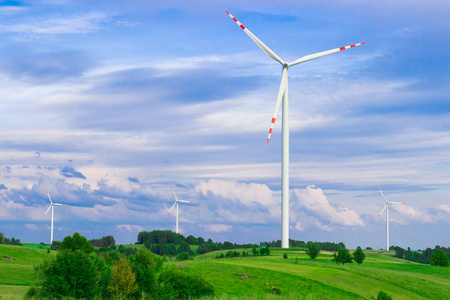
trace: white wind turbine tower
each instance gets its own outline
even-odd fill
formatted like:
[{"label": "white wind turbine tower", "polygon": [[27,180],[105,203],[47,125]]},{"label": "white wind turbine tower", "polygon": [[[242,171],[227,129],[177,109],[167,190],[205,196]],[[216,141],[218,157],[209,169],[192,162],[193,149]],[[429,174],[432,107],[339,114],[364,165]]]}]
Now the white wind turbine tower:
[{"label": "white wind turbine tower", "polygon": [[269,143],[276,117],[283,98],[282,123],[282,244],[282,248],[289,248],[289,121],[288,98],[288,71],[289,67],[317,58],[330,54],[361,45],[366,43],[361,43],[333,49],[304,56],[292,62],[286,62],[279,57],[243,25],[227,11],[227,13],[245,32],[268,56],[279,62],[282,66],[282,75],[274,111],[267,141]]},{"label": "white wind turbine tower", "polygon": [[378,216],[376,220],[377,222],[380,217],[382,213],[386,210],[386,218],[387,240],[387,244],[386,250],[389,250],[389,204],[401,204],[406,205],[409,203],[393,202],[388,202],[383,193],[378,185],[377,186],[385,202],[385,206],[384,207]]},{"label": "white wind turbine tower", "polygon": [[50,201],[50,205],[49,207],[42,217],[43,219],[50,209],[52,210],[51,213],[52,213],[51,220],[51,240],[50,245],[52,245],[53,239],[53,232],[54,214],[54,206],[68,206],[65,204],[53,203],[48,191],[46,187],[47,194]]},{"label": "white wind turbine tower", "polygon": [[179,202],[186,203],[196,203],[191,201],[181,200],[177,199],[177,198],[171,185],[169,183],[174,199],[175,199],[175,203],[174,204],[166,214],[165,217],[167,217],[173,208],[176,206],[176,233],[178,233],[178,204]]}]

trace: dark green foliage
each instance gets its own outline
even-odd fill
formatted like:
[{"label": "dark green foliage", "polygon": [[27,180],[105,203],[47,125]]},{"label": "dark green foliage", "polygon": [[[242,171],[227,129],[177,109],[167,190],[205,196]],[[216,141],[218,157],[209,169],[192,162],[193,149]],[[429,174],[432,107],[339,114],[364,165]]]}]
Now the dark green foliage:
[{"label": "dark green foliage", "polygon": [[435,266],[439,266],[448,267],[449,265],[449,259],[445,252],[444,251],[440,249],[436,249],[433,253],[431,257],[430,264]]},{"label": "dark green foliage", "polygon": [[63,250],[70,251],[75,251],[77,250],[82,251],[88,253],[94,252],[94,249],[86,238],[78,233],[73,233],[75,234],[71,237],[72,236],[66,236],[61,243],[60,250],[65,251]]},{"label": "dark green foliage", "polygon": [[288,254],[287,253],[283,253],[283,257],[284,259],[288,259]]},{"label": "dark green foliage", "polygon": [[59,241],[54,241],[56,240],[52,241],[51,248],[51,250],[59,250],[61,246],[61,242]]},{"label": "dark green foliage", "polygon": [[336,264],[342,263],[343,266],[346,263],[352,263],[353,261],[353,259],[348,249],[344,248],[340,248],[338,251],[333,253],[333,256],[332,260],[336,262]]},{"label": "dark green foliage", "polygon": [[252,248],[252,252],[254,256],[258,255],[259,254],[259,250],[256,248]]},{"label": "dark green foliage", "polygon": [[178,261],[189,260],[190,258],[188,253],[187,252],[183,252],[181,253],[176,256],[176,260]]},{"label": "dark green foliage", "polygon": [[[345,244],[341,242],[340,243],[326,242],[317,242],[318,245],[321,250],[330,251],[338,251],[340,247],[341,248],[345,248]],[[289,239],[289,247],[307,248],[307,243],[303,242],[305,241],[300,241]],[[281,240],[276,240],[278,241],[266,242],[262,242],[261,245],[265,245],[271,247],[281,247]]]},{"label": "dark green foliage", "polygon": [[145,248],[140,248],[137,254],[132,258],[131,267],[136,278],[136,282],[138,286],[138,293],[139,295],[143,293],[149,295],[153,294],[157,288],[157,277],[160,272],[162,268],[163,263],[163,259],[151,253]]},{"label": "dark green foliage", "polygon": [[2,232],[0,232],[0,244],[18,245],[21,246],[20,239],[16,239],[13,237],[11,237],[11,239],[5,237],[4,233]]},{"label": "dark green foliage", "polygon": [[99,295],[99,273],[95,263],[97,256],[91,256],[85,252],[78,250],[73,251],[63,251],[59,253],[54,261],[45,263],[38,269],[39,278],[38,279],[40,286],[32,289],[28,294],[29,297],[52,299],[57,299],[67,297],[91,299]]},{"label": "dark green foliage", "polygon": [[180,244],[179,253],[183,252],[187,252],[189,255],[193,255],[194,254],[189,246],[190,245],[186,242],[183,242]]},{"label": "dark green foliage", "polygon": [[314,243],[310,241],[307,244],[307,248],[306,248],[305,252],[314,262],[314,260],[320,253],[320,248],[317,242],[315,243]]},{"label": "dark green foliage", "polygon": [[167,286],[171,285],[175,295],[174,299],[190,299],[203,297],[215,295],[214,294],[215,291],[213,286],[207,282],[201,277],[188,275],[177,271],[173,269],[167,269],[160,274],[159,278],[159,282]]},{"label": "dark green foliage", "polygon": [[109,235],[110,236],[105,236],[99,239],[93,239],[89,240],[91,246],[96,247],[106,247],[104,248],[110,247],[110,246],[115,244],[115,240],[113,236]]},{"label": "dark green foliage", "polygon": [[365,258],[365,255],[361,247],[358,247],[353,254],[355,262],[359,263],[358,264],[358,265],[362,264]]},{"label": "dark green foliage", "polygon": [[194,245],[198,245],[199,243],[198,239],[191,235],[190,235],[186,238],[186,242],[189,244]]},{"label": "dark green foliage", "polygon": [[146,247],[149,248],[147,245],[160,244],[162,244],[162,242],[165,242],[165,244],[170,243],[175,243],[173,244],[178,245],[182,242],[186,242],[186,238],[182,235],[181,234],[177,234],[169,230],[154,230],[156,231],[146,232],[148,231],[139,232],[138,237],[138,243],[146,245]]},{"label": "dark green foliage", "polygon": [[266,255],[266,256],[270,255],[270,251],[269,247],[263,247],[265,246],[259,248],[262,248],[260,249],[259,249],[259,253],[262,255]]},{"label": "dark green foliage", "polygon": [[231,250],[227,252],[225,256],[228,258],[237,257],[241,256],[240,255],[240,253],[238,251],[234,250],[235,251]]},{"label": "dark green foliage", "polygon": [[366,250],[374,250],[370,247],[366,247]]},{"label": "dark green foliage", "polygon": [[439,249],[443,251],[446,255],[448,257],[450,257],[450,248],[440,247],[441,246],[436,246],[434,250],[430,248],[425,249],[427,250],[419,251],[411,251],[409,247],[408,246],[408,250],[406,250],[400,247],[396,246],[395,247],[391,247],[395,250],[395,256],[403,259],[420,263],[426,264],[430,264],[431,262],[432,254]]},{"label": "dark green foliage", "polygon": [[382,291],[381,291],[378,293],[377,300],[392,300],[392,297],[390,296],[386,293]]}]

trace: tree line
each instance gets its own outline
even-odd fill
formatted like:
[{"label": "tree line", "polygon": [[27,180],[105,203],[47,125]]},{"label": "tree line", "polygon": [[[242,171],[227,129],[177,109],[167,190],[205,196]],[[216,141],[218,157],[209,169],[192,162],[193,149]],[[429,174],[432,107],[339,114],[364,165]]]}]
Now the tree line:
[{"label": "tree line", "polygon": [[[437,245],[434,250],[428,247],[426,250],[411,251],[410,247],[406,250],[398,246],[391,246],[389,250],[395,250],[395,257],[419,263],[426,264],[439,265],[448,266],[448,262],[450,258],[450,248],[442,247]],[[436,261],[439,260],[439,262]]]},{"label": "tree line", "polygon": [[0,244],[16,245],[20,246],[21,244],[20,239],[16,239],[13,237],[10,238],[12,239],[5,237],[5,236],[3,232],[0,232]]},{"label": "tree line", "polygon": [[[329,251],[337,251],[341,248],[346,248],[345,244],[342,242],[338,243],[330,242],[316,242],[320,249],[320,250]],[[289,239],[289,247],[292,248],[307,248],[309,242],[300,241],[291,239]],[[259,244],[264,245],[271,247],[277,247],[281,248],[281,240],[276,240],[278,241],[266,242],[262,242]]]}]

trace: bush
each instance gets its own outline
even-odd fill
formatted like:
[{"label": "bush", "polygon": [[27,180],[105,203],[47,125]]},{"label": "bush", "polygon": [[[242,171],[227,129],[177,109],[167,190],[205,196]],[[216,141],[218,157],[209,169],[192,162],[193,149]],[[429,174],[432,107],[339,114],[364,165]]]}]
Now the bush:
[{"label": "bush", "polygon": [[341,248],[338,252],[334,252],[333,254],[333,258],[332,260],[336,262],[336,264],[342,263],[343,266],[346,263],[352,263],[353,261],[353,259],[349,252],[349,250],[345,248]]},{"label": "bush", "polygon": [[433,253],[431,257],[430,264],[436,266],[441,266],[448,267],[449,265],[449,259],[445,252],[444,251],[440,249],[436,249]]},{"label": "bush", "polygon": [[213,286],[202,278],[197,276],[188,275],[177,271],[173,269],[167,269],[160,274],[159,279],[160,283],[166,286],[171,286],[172,289],[175,295],[174,299],[188,299],[204,297],[209,296],[213,296],[215,291]]},{"label": "bush", "polygon": [[288,259],[288,254],[287,253],[283,253],[283,257],[284,259]]},{"label": "bush", "polygon": [[392,297],[385,293],[386,292],[380,291],[378,294],[377,300],[392,300]]},{"label": "bush", "polygon": [[187,252],[183,252],[181,253],[176,256],[176,260],[179,261],[189,260],[189,258],[190,258],[188,253]]}]

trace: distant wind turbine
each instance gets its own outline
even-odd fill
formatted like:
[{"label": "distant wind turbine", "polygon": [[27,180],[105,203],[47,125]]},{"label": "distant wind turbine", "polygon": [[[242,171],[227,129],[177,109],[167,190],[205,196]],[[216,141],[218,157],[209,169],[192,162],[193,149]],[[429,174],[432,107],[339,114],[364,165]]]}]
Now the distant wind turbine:
[{"label": "distant wind turbine", "polygon": [[180,233],[178,231],[178,204],[179,202],[186,203],[196,203],[191,201],[181,200],[177,199],[177,198],[171,185],[170,183],[169,185],[170,187],[174,198],[175,200],[175,202],[168,212],[166,213],[165,217],[167,217],[173,208],[176,206],[176,233]]},{"label": "distant wind turbine", "polygon": [[53,203],[48,191],[46,187],[47,194],[50,201],[50,205],[49,207],[42,217],[42,219],[44,218],[50,209],[51,209],[52,214],[51,219],[51,240],[50,245],[52,245],[53,239],[53,232],[54,214],[54,206],[68,206],[65,204]]},{"label": "distant wind turbine", "polygon": [[410,203],[392,202],[388,202],[383,193],[378,185],[377,186],[385,202],[385,205],[381,212],[379,214],[376,220],[377,222],[378,220],[384,211],[385,209],[386,211],[386,224],[387,234],[387,244],[386,250],[389,250],[389,210],[389,204],[400,204],[407,205]]},{"label": "distant wind turbine", "polygon": [[282,75],[274,111],[268,136],[267,143],[269,142],[280,105],[283,98],[282,125],[282,245],[281,243],[282,248],[289,248],[289,120],[288,97],[288,71],[289,67],[317,58],[330,54],[358,46],[366,43],[361,43],[333,49],[304,56],[290,63],[283,60],[279,57],[242,24],[227,11],[226,12],[262,50],[270,57],[279,62],[282,66]]}]

